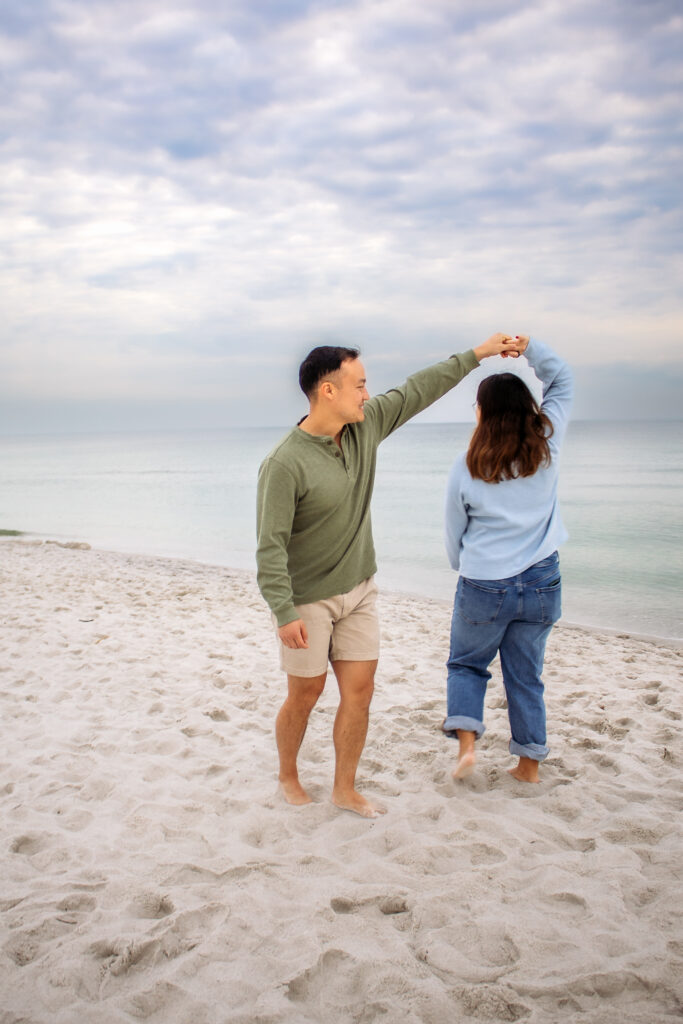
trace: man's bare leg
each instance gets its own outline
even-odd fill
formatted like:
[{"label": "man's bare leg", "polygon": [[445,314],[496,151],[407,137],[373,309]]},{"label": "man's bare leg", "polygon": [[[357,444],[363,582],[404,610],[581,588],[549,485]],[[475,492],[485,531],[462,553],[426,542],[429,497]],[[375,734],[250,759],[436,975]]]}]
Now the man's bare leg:
[{"label": "man's bare leg", "polygon": [[518,764],[515,768],[509,770],[509,774],[520,781],[531,783],[539,783],[539,762],[536,760],[520,756]]},{"label": "man's bare leg", "polygon": [[301,785],[298,777],[297,758],[305,733],[310,714],[325,686],[326,673],[315,677],[303,677],[288,675],[288,695],[276,719],[276,737],[280,766],[279,779],[285,799],[291,804],[300,805],[312,802],[311,798]]},{"label": "man's bare leg", "polygon": [[376,817],[379,813],[384,813],[384,809],[373,804],[355,790],[356,769],[364,746],[368,728],[369,708],[374,688],[374,677],[378,661],[345,661],[339,660],[332,663],[340,690],[340,702],[335,721],[333,734],[336,758],[335,777],[332,800],[336,806],[353,811],[365,817]]},{"label": "man's bare leg", "polygon": [[459,750],[458,761],[456,766],[452,773],[453,779],[463,779],[469,776],[472,772],[476,763],[475,745],[476,733],[473,731],[461,730],[457,730],[459,742]]}]

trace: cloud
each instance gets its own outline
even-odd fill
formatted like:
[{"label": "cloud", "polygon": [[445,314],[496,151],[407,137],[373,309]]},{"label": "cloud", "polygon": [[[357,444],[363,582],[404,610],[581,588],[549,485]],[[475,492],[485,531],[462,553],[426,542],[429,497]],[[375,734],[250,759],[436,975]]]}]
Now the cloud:
[{"label": "cloud", "polygon": [[[4,10],[0,18],[0,54],[10,65],[0,158],[4,245],[0,259],[2,394],[72,402],[145,395],[152,401],[180,401],[187,387],[211,401],[245,392],[264,358],[294,366],[306,346],[331,335],[360,344],[397,375],[416,350],[426,359],[474,344],[494,329],[533,330],[581,367],[641,360],[646,338],[654,365],[680,365],[680,89],[682,18],[674,1],[548,2],[368,0],[329,2],[217,2],[42,0]],[[280,400],[276,379],[261,389],[264,416]]]}]

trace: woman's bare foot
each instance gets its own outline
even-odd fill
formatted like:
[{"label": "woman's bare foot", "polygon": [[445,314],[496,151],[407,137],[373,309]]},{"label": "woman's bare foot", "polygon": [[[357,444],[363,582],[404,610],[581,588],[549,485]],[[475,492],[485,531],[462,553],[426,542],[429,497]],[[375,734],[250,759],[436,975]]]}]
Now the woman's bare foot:
[{"label": "woman's bare foot", "polygon": [[356,791],[352,790],[349,794],[332,793],[332,801],[337,807],[351,811],[367,818],[375,818],[382,814],[386,813],[386,809],[380,805],[372,803]]},{"label": "woman's bare foot", "polygon": [[470,776],[474,769],[476,761],[476,756],[473,749],[467,751],[459,757],[457,764],[452,773],[453,779],[458,780],[464,779]]},{"label": "woman's bare foot", "polygon": [[539,783],[539,762],[530,758],[520,757],[518,764],[515,768],[509,770],[509,774],[519,781],[530,783]]},{"label": "woman's bare foot", "polygon": [[285,799],[289,804],[298,806],[307,804],[313,801],[301,785],[298,779],[281,780],[280,785]]},{"label": "woman's bare foot", "polygon": [[475,765],[476,760],[475,747],[476,734],[472,731],[458,729],[457,733],[459,741],[459,748],[458,761],[456,767],[452,772],[452,776],[455,780],[464,779],[471,775]]}]

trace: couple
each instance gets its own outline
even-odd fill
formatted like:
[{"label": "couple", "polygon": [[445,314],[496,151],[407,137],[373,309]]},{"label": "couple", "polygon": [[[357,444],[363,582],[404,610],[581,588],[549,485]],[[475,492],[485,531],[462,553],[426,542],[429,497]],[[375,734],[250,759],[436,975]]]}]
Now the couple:
[{"label": "couple", "polygon": [[571,402],[571,375],[565,363],[538,340],[498,333],[476,348],[420,371],[389,392],[370,398],[358,349],[326,346],[313,349],[301,364],[298,381],[309,402],[309,412],[276,446],[261,465],[258,483],[258,585],[270,608],[279,643],[280,666],[287,675],[287,696],[275,722],[281,787],[291,805],[311,802],[298,777],[297,757],[312,710],[324,688],[329,660],[341,694],[333,732],[336,760],[332,802],[370,819],[382,811],[355,789],[356,769],[364,746],[379,649],[374,552],[370,516],[377,447],[392,432],[447,393],[487,356],[525,357],[543,384],[544,398],[540,408],[524,383],[513,373],[494,374],[482,380],[477,393],[477,424],[467,453],[456,461],[448,483],[446,536],[450,564],[460,571],[452,622],[444,732],[459,739],[459,755],[453,776],[462,779],[474,769],[474,741],[483,734],[484,699],[490,662],[500,650],[512,738],[509,749],[520,758],[511,774],[522,781],[538,782],[538,765],[547,755],[542,670],[546,638],[560,614],[560,578],[557,548],[566,538],[557,503],[558,456]]}]

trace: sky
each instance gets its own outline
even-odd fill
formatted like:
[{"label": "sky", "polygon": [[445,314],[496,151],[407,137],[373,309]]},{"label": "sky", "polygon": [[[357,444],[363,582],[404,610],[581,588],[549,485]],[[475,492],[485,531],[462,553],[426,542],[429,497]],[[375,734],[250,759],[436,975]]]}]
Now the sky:
[{"label": "sky", "polygon": [[[576,418],[680,418],[683,414],[683,274],[681,240],[683,9],[677,0],[268,0],[35,0],[1,6],[0,41],[3,99],[0,109],[0,433],[287,425],[306,411],[296,385],[298,363],[315,344],[356,344],[362,350],[371,392],[389,388],[420,367],[476,345],[496,330],[534,335],[550,343],[576,371]],[[472,378],[426,414],[431,420],[471,419]]]}]

